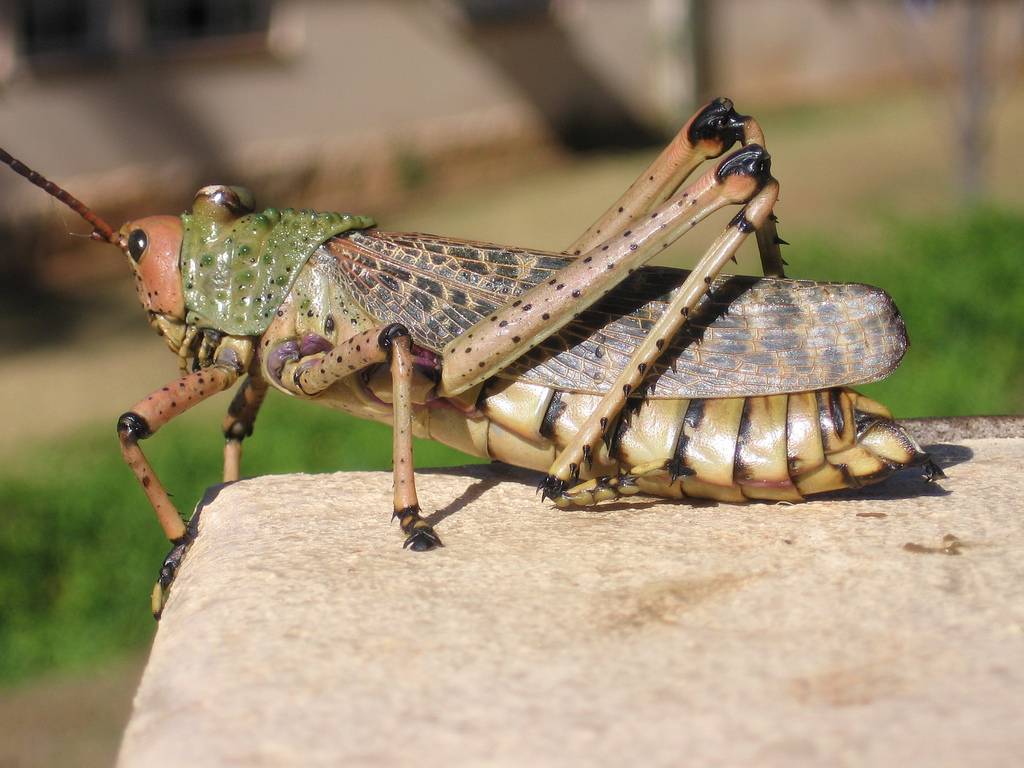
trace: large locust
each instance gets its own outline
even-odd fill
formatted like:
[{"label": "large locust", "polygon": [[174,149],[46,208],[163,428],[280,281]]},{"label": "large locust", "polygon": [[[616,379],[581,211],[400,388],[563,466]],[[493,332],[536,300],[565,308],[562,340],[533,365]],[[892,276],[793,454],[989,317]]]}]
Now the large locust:
[{"label": "large locust", "polygon": [[[549,253],[426,235],[378,231],[369,217],[291,209],[255,211],[250,193],[238,187],[208,186],[199,190],[189,213],[132,220],[116,231],[83,204],[0,149],[0,159],[77,211],[94,227],[93,236],[125,252],[150,323],[180,358],[181,377],[137,403],[116,422],[121,449],[173,545],[153,594],[156,615],[198,526],[185,523],[139,446],[173,417],[244,378],[225,417],[224,480],[239,479],[241,450],[269,388],[393,426],[394,510],[409,549],[426,551],[442,543],[421,512],[413,474],[412,435],[435,439],[470,454],[545,471],[542,493],[561,508],[641,493],[670,498],[700,497],[737,503],[750,499],[796,501],[813,494],[875,482],[906,466],[921,466],[930,480],[942,472],[882,406],[845,386],[881,379],[897,366],[907,345],[904,325],[890,298],[876,287],[785,280],[773,210],[778,192],[759,124],[736,113],[728,99],[715,99],[698,112],[622,197],[563,253]],[[730,204],[740,209],[691,272],[644,265],[709,215]],[[718,277],[721,270],[751,233],[755,233],[765,277]],[[723,156],[737,141],[741,146],[687,186],[684,181],[705,161]]]}]

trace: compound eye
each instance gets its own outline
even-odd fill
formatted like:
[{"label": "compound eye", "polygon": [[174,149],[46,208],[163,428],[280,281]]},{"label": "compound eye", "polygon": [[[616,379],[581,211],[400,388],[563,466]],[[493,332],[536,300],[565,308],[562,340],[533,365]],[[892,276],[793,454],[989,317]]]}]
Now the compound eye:
[{"label": "compound eye", "polygon": [[148,239],[146,233],[141,229],[135,229],[129,233],[127,243],[128,251],[131,257],[135,262],[139,262],[147,247],[148,243]]}]

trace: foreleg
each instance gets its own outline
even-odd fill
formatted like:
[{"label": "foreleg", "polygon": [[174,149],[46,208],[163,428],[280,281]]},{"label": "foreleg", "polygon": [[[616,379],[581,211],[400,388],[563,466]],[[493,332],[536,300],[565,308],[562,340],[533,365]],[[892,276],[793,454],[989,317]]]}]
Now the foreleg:
[{"label": "foreleg", "polygon": [[229,407],[223,425],[225,440],[223,478],[224,482],[238,481],[240,475],[242,440],[252,435],[256,417],[267,392],[268,384],[261,376],[249,375],[239,388]]},{"label": "foreleg", "polygon": [[251,341],[229,338],[222,342],[212,366],[189,374],[153,393],[119,418],[117,428],[123,458],[136,476],[155,512],[162,529],[174,547],[165,562],[153,596],[153,614],[159,616],[167,589],[172,581],[185,550],[194,536],[194,531],[189,531],[159,478],[141,449],[139,442],[151,436],[172,419],[211,396],[229,388],[248,365],[251,355]]}]

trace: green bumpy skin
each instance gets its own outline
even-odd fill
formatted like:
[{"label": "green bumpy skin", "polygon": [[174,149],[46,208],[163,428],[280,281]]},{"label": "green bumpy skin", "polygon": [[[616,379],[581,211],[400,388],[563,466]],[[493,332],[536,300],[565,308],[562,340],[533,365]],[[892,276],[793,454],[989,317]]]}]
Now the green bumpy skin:
[{"label": "green bumpy skin", "polygon": [[372,227],[375,220],[365,216],[303,210],[269,208],[260,213],[252,213],[224,222],[198,211],[182,214],[183,232],[181,263],[187,323],[235,335],[260,335],[267,329],[278,307],[284,302],[301,268],[317,248],[330,238],[347,231]]}]

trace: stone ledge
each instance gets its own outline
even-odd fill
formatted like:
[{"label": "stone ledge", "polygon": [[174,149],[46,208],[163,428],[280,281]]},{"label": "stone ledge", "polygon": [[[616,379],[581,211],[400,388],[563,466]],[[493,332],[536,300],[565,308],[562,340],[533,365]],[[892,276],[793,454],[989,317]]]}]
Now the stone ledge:
[{"label": "stone ledge", "polygon": [[268,476],[223,487],[207,500],[199,539],[186,561],[161,623],[121,750],[120,766],[213,765],[630,765],[1011,764],[1024,750],[1020,713],[1024,707],[1024,528],[1019,521],[1024,439],[976,439],[934,449],[949,476],[939,487],[909,475],[854,493],[797,505],[690,505],[641,500],[580,511],[554,511],[535,496],[533,475],[495,466],[426,471],[419,476],[421,497],[447,547],[422,555],[401,550],[398,530],[387,526],[391,479],[388,473]]}]

